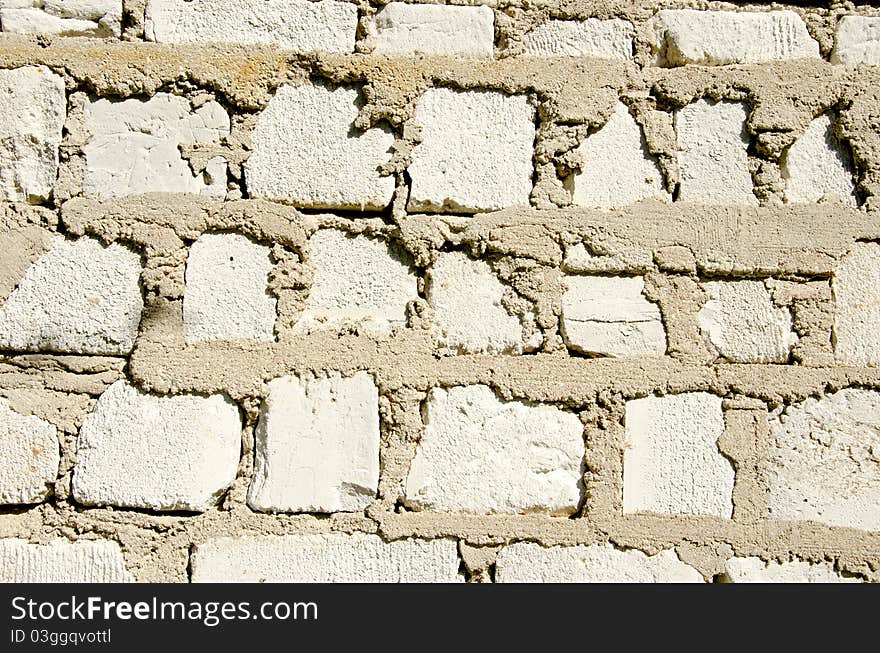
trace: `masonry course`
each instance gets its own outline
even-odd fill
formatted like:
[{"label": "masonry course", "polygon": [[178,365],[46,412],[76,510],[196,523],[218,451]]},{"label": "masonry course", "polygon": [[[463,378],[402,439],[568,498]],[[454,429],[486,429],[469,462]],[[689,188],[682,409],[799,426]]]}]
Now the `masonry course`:
[{"label": "masonry course", "polygon": [[[52,30],[56,2],[30,3],[45,18],[27,35],[1,28],[0,69],[8,75],[0,175],[7,193],[0,205],[0,312],[16,318],[0,351],[0,400],[13,430],[0,447],[26,455],[30,441],[57,442],[57,458],[0,473],[14,503],[0,509],[0,542],[11,580],[222,580],[612,581],[880,580],[872,413],[879,384],[873,287],[880,150],[874,127],[879,77],[871,62],[873,8],[714,6],[708,11],[687,0],[481,6],[406,4],[400,17],[375,27],[390,5],[338,2],[152,2],[124,2],[118,30],[94,16],[88,33]],[[150,463],[141,470],[124,468],[132,446]],[[38,116],[39,131],[24,133],[20,114]]]}]

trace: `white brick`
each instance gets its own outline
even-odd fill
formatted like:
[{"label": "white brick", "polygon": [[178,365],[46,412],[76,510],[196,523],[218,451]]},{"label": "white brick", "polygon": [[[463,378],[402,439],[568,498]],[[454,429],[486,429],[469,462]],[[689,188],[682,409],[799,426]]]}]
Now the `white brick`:
[{"label": "white brick", "polygon": [[496,564],[496,582],[517,583],[648,583],[669,582],[700,583],[705,581],[697,570],[680,561],[673,550],[667,549],[651,556],[634,549],[623,550],[607,545],[544,547],[532,542],[522,542],[503,547],[499,553]]},{"label": "white brick", "polygon": [[426,295],[434,310],[434,320],[439,346],[458,353],[510,353],[519,354],[537,347],[541,341],[540,334],[526,343],[523,336],[523,328],[519,318],[509,313],[501,303],[506,289],[485,261],[472,259],[462,252],[452,252],[439,255],[429,273],[426,291]]},{"label": "white brick", "polygon": [[447,583],[464,581],[458,573],[459,563],[456,542],[448,539],[430,540],[406,539],[386,543],[376,535],[356,533],[351,535],[329,534],[226,538],[218,538],[196,546],[191,561],[193,582],[379,583],[414,582]]},{"label": "white brick", "polygon": [[792,11],[749,12],[684,10],[660,10],[654,19],[655,41],[654,45],[659,65],[674,66],[689,64],[712,65],[761,63],[771,61],[810,58],[816,59],[820,56],[818,43],[811,38],[802,19]]},{"label": "white brick", "polygon": [[347,379],[335,372],[326,378],[302,378],[291,376],[275,379],[268,384],[269,392],[262,408],[256,434],[255,470],[248,501],[252,509],[268,511],[315,512],[358,511],[365,509],[377,495],[379,474],[379,421],[378,390],[371,376],[365,372],[359,372]]},{"label": "white brick", "polygon": [[321,229],[309,239],[309,258],[314,270],[314,278],[305,308],[294,328],[295,332],[304,333],[320,330],[343,330],[354,327],[368,334],[380,336],[389,334],[393,329],[405,327],[407,314],[406,303],[418,299],[417,278],[405,255],[381,240],[365,236],[353,236],[334,229]]},{"label": "white brick", "polygon": [[116,542],[80,540],[72,543],[61,538],[44,545],[32,544],[20,539],[0,539],[0,583],[111,583],[134,582],[132,575],[127,571],[120,547]]},{"label": "white brick", "polygon": [[54,34],[66,36],[92,36],[97,37],[120,36],[122,16],[122,0],[1,0],[0,5],[0,21],[3,31],[23,34],[34,33]]},{"label": "white brick", "polygon": [[60,459],[57,429],[52,424],[34,416],[26,416],[13,411],[6,400],[0,398],[0,460],[4,461],[0,469],[0,504],[26,504],[40,502],[49,496],[52,485],[57,478]]},{"label": "white brick", "polygon": [[573,177],[573,204],[581,206],[594,206],[608,208],[617,208],[645,199],[672,200],[663,187],[663,178],[654,158],[647,153],[641,129],[625,105],[618,102],[615,111],[607,123],[597,132],[587,138],[577,150],[583,161],[583,171]]},{"label": "white brick", "polygon": [[160,510],[181,510],[201,512],[214,505],[236,476],[240,451],[241,425],[237,407],[219,394],[206,397],[187,395],[159,397],[144,394],[122,380],[109,387],[99,398],[93,411],[84,419],[77,442],[77,460],[73,477],[73,495],[78,502],[88,505],[109,505]]},{"label": "white brick", "polygon": [[73,241],[57,236],[51,241],[51,249],[29,268],[0,310],[0,347],[25,351],[50,351],[97,354],[126,354],[132,350],[143,308],[143,301],[139,284],[141,269],[140,256],[116,243],[106,247],[87,236]]},{"label": "white brick", "polygon": [[880,17],[844,16],[839,22],[836,33],[835,46],[831,55],[832,63],[848,65],[866,64],[873,65],[880,65]]},{"label": "white brick", "polygon": [[194,175],[189,164],[181,155],[179,145],[218,142],[230,132],[230,120],[228,114],[218,102],[210,101],[194,110],[186,98],[160,92],[148,100],[134,99],[115,101],[104,99],[86,102],[84,109],[86,130],[91,134],[83,149],[86,159],[86,169],[83,181],[83,190],[86,195],[102,198],[150,192],[192,193],[215,197],[224,197],[226,193],[226,162],[216,157],[205,172]]},{"label": "white brick", "polygon": [[880,293],[880,245],[873,243],[856,243],[849,254],[838,264],[832,279],[832,285],[835,302],[834,340],[836,361],[849,365],[880,365]]},{"label": "white brick", "polygon": [[428,393],[425,428],[405,483],[405,503],[417,509],[479,513],[549,513],[555,515],[567,515],[575,512],[579,503],[584,449],[583,425],[574,414],[564,412],[553,406],[501,400],[485,385],[434,388]]},{"label": "white brick", "polygon": [[183,306],[184,329],[187,342],[246,339],[273,341],[277,301],[268,291],[268,276],[272,268],[269,247],[255,243],[241,234],[203,234],[190,246],[185,275],[186,285]]},{"label": "white brick", "polygon": [[732,513],[732,495],[734,472],[733,465],[719,452],[717,442],[724,430],[721,397],[701,392],[661,396],[653,396],[627,401],[625,414],[626,448],[624,454],[624,476],[623,509],[624,513],[643,512],[714,515],[729,518]]},{"label": "white brick", "polygon": [[567,347],[583,353],[610,356],[663,355],[666,350],[666,339],[659,308],[644,296],[644,280],[640,277],[572,276],[565,276],[566,290],[562,298],[562,335]]},{"label": "white brick", "polygon": [[357,23],[357,4],[327,0],[313,2],[306,0],[149,0],[146,10],[145,33],[148,40],[171,43],[202,42],[231,42],[243,44],[268,44],[300,52],[320,51],[346,53],[354,51]]},{"label": "white brick", "polygon": [[412,184],[408,209],[435,212],[469,212],[490,211],[517,205],[528,205],[532,186],[533,165],[532,160],[535,135],[534,111],[525,95],[512,96],[490,91],[454,91],[443,87],[425,91],[418,104],[415,118],[421,129],[421,142],[413,150],[413,161],[409,168]]},{"label": "white brick", "polygon": [[298,206],[315,208],[382,209],[389,204],[396,186],[393,176],[380,176],[379,167],[390,159],[389,151],[394,141],[394,135],[386,128],[371,128],[361,133],[353,127],[358,113],[358,91],[350,88],[327,89],[321,85],[282,86],[260,115],[252,137],[252,154],[245,164],[247,185],[252,196],[287,202]]},{"label": "white brick", "polygon": [[770,518],[774,519],[813,520],[832,525],[880,531],[880,409],[880,393],[869,390],[849,388],[816,399],[812,397],[799,404],[787,407],[778,419],[771,420],[770,468],[768,473]]},{"label": "white brick", "polygon": [[66,114],[66,99],[64,83],[61,77],[50,72],[48,68],[40,66],[0,70],[0,166],[0,200],[38,203],[50,198],[57,173],[62,130]]},{"label": "white brick", "polygon": [[781,161],[782,176],[787,180],[785,193],[786,201],[790,203],[816,202],[824,197],[835,198],[852,206],[856,205],[851,157],[834,133],[830,116],[825,114],[812,121],[802,136],[790,146]]},{"label": "white brick", "polygon": [[704,282],[702,286],[709,298],[697,315],[703,335],[717,354],[732,362],[755,363],[787,362],[792,345],[797,341],[797,336],[792,331],[792,316],[787,308],[775,306],[764,282],[753,280]]},{"label": "white brick", "polygon": [[742,558],[734,557],[727,561],[724,577],[727,582],[742,583],[857,583],[861,582],[858,578],[842,576],[835,571],[831,563],[813,563],[797,560],[781,563],[773,561],[768,562],[756,557],[748,557]]},{"label": "white brick", "polygon": [[524,36],[524,54],[528,56],[565,56],[588,57],[621,60],[631,59],[633,55],[633,39],[635,32],[633,25],[628,21],[617,19],[602,20],[594,18],[580,21],[549,20],[528,33]]},{"label": "white brick", "polygon": [[725,101],[715,102],[702,99],[676,112],[675,123],[678,145],[678,161],[680,180],[680,200],[712,204],[758,204],[752,189],[752,179],[749,171],[747,151],[749,140],[745,129],[746,111],[744,104]]},{"label": "white brick", "polygon": [[368,29],[374,40],[375,46],[374,53],[393,55],[417,53],[436,55],[484,58],[494,58],[494,15],[491,9],[485,6],[460,6],[413,4],[392,2],[380,10],[369,24]]}]

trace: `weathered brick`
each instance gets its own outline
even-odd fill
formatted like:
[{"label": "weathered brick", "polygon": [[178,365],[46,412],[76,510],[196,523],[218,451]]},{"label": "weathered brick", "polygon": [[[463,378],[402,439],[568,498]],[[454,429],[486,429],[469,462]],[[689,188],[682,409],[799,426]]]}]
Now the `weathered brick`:
[{"label": "weathered brick", "polygon": [[0,5],[0,23],[3,31],[23,34],[38,33],[71,36],[119,37],[121,33],[122,17],[122,0],[1,0]]},{"label": "weathered brick", "polygon": [[327,0],[315,2],[307,0],[149,0],[146,8],[145,33],[149,40],[171,43],[202,42],[230,42],[246,44],[269,44],[300,52],[320,51],[345,53],[354,51],[357,23],[357,4]]},{"label": "weathered brick", "polygon": [[659,308],[644,296],[644,280],[640,277],[615,277],[567,275],[565,279],[566,290],[562,298],[562,335],[567,346],[572,349],[583,353],[609,356],[662,355],[666,350],[666,339]]},{"label": "weathered brick", "polygon": [[818,398],[810,397],[801,403],[787,407],[777,419],[771,420],[770,465],[768,475],[769,494],[768,499],[771,519],[812,520],[828,524],[876,531],[880,530],[880,466],[880,393],[870,390],[848,388]]},{"label": "weathered brick", "polygon": [[192,582],[285,582],[290,583],[337,582],[360,583],[429,582],[461,582],[456,541],[447,539],[431,540],[408,539],[385,542],[376,535],[357,533],[351,534],[323,534],[257,537],[219,538],[197,545],[191,559]]},{"label": "weathered brick", "polygon": [[440,255],[430,270],[426,291],[427,298],[434,310],[434,321],[439,347],[458,353],[510,353],[519,354],[536,348],[541,342],[540,332],[528,339],[524,338],[522,323],[518,317],[510,314],[503,304],[505,288],[485,261],[472,259],[462,252],[451,252]]},{"label": "weathered brick", "polygon": [[239,461],[241,437],[241,425],[238,409],[220,394],[207,397],[188,395],[158,397],[145,394],[123,381],[118,381],[109,387],[99,398],[93,411],[84,419],[77,442],[77,460],[73,477],[73,495],[78,502],[88,505],[109,505],[160,510],[204,511],[216,503],[235,478]]},{"label": "weathered brick", "polygon": [[425,92],[418,102],[415,119],[421,130],[421,142],[414,148],[409,173],[412,179],[409,208],[415,211],[472,213],[528,204],[532,186],[533,165],[532,160],[535,135],[534,111],[525,95],[511,95],[490,91],[457,91],[436,87]]},{"label": "weathered brick", "polygon": [[609,121],[597,132],[586,139],[577,150],[583,161],[582,172],[573,176],[572,200],[575,205],[617,208],[645,199],[671,200],[670,195],[664,190],[663,177],[654,158],[647,153],[641,129],[624,104],[619,102]]},{"label": "weathered brick", "polygon": [[631,22],[619,19],[602,20],[593,18],[580,21],[550,20],[529,31],[524,38],[524,54],[528,56],[569,56],[603,58],[621,60],[631,59],[633,55],[633,41],[635,30]]},{"label": "weathered brick", "polygon": [[758,204],[752,189],[753,185],[748,165],[748,138],[745,128],[746,110],[743,104],[726,101],[714,102],[702,99],[677,111],[675,115],[675,127],[678,145],[678,162],[680,178],[680,200],[712,204]]},{"label": "weathered brick", "polygon": [[819,45],[809,34],[803,21],[797,14],[789,10],[763,12],[708,11],[684,9],[680,10],[660,10],[654,19],[655,41],[654,45],[658,65],[675,66],[689,64],[712,65],[760,63],[779,60],[819,58]]},{"label": "weathered brick", "polygon": [[405,502],[410,507],[425,510],[501,513],[538,512],[567,516],[576,510],[580,499],[584,448],[583,426],[578,418],[553,406],[500,400],[488,385],[474,385],[432,389],[427,396],[425,428],[405,483]]},{"label": "weathered brick", "polygon": [[247,339],[273,341],[277,300],[268,293],[268,276],[272,268],[268,247],[254,242],[241,234],[203,234],[190,247],[186,268],[183,313],[185,335],[188,342]]},{"label": "weathered brick", "polygon": [[764,282],[755,280],[704,282],[702,286],[709,298],[700,311],[698,317],[701,329],[710,346],[721,356],[733,362],[758,363],[787,362],[791,348],[797,340],[797,335],[793,333],[791,312],[786,308],[775,306]]},{"label": "weathered brick", "polygon": [[32,544],[20,539],[0,539],[0,583],[110,583],[133,582],[134,578],[127,570],[118,544],[110,541],[79,540],[73,543],[59,538],[47,544]]},{"label": "weathered brick", "polygon": [[27,270],[15,289],[0,308],[0,347],[28,351],[49,351],[100,354],[126,354],[133,348],[143,308],[143,301],[139,284],[141,269],[140,256],[117,243],[106,247],[96,240],[86,237],[73,241],[57,236],[52,240],[50,250],[42,256]]},{"label": "weathered brick", "polygon": [[376,127],[361,132],[353,126],[358,113],[358,91],[351,88],[328,88],[310,85],[288,86],[280,88],[260,116],[253,134],[253,152],[246,163],[247,188],[253,196],[282,201],[298,206],[315,208],[382,209],[391,201],[395,185],[394,177],[380,175],[379,167],[390,158],[389,151],[395,139],[388,129]]},{"label": "weathered brick", "polygon": [[698,583],[704,582],[699,572],[681,561],[672,549],[665,549],[651,556],[634,549],[618,549],[610,545],[572,546],[558,546],[546,547],[530,542],[520,542],[501,548],[496,563],[496,581],[511,583],[653,583],[659,582]]},{"label": "weathered brick", "polygon": [[7,70],[0,70],[0,161],[0,200],[39,203],[51,197],[59,163],[59,150],[66,113],[66,97],[63,79],[44,66],[28,66]]},{"label": "weathered brick", "polygon": [[350,235],[335,229],[320,229],[309,240],[309,259],[314,269],[314,277],[306,305],[294,328],[296,332],[305,333],[321,330],[339,330],[355,327],[365,333],[378,336],[387,335],[393,330],[405,326],[407,315],[407,304],[418,297],[416,276],[405,253],[376,238]]},{"label": "weathered brick", "polygon": [[289,376],[268,383],[269,393],[262,407],[256,433],[255,470],[248,501],[253,509],[267,511],[312,512],[360,511],[367,507],[376,496],[379,476],[379,423],[378,390],[371,376],[365,372],[344,378],[337,372],[321,378]]},{"label": "weathered brick", "polygon": [[150,192],[194,193],[214,197],[224,197],[227,189],[227,164],[221,157],[212,158],[204,172],[194,175],[188,161],[182,158],[180,145],[217,142],[230,133],[230,120],[226,111],[218,102],[210,101],[195,109],[187,99],[166,93],[157,93],[148,100],[132,99],[113,101],[106,99],[87,101],[84,107],[85,124],[90,136],[83,148],[87,166],[83,180],[83,193],[102,198]]},{"label": "weathered brick", "polygon": [[37,416],[20,414],[11,409],[7,400],[0,398],[0,477],[0,504],[27,504],[39,502],[47,498],[57,477],[60,458],[57,428]]},{"label": "weathered brick", "polygon": [[485,6],[460,6],[417,4],[410,4],[402,2],[392,2],[380,9],[368,24],[368,31],[371,35],[375,46],[374,53],[393,55],[419,53],[434,55],[486,58],[492,58],[494,51],[494,15],[491,9]]},{"label": "weathered brick", "polygon": [[627,447],[624,452],[624,474],[623,509],[625,513],[642,512],[713,515],[731,518],[734,468],[719,450],[717,443],[724,429],[720,397],[701,392],[674,395],[654,396],[626,401],[625,427]]}]

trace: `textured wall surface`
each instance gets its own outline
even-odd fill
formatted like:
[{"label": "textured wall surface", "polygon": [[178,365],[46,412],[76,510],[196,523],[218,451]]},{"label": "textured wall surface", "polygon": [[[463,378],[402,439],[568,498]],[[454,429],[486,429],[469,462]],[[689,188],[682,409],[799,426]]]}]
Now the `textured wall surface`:
[{"label": "textured wall surface", "polygon": [[841,2],[768,6],[687,0],[506,0],[444,4],[285,0],[0,0],[0,581],[413,581],[880,582],[880,10]]}]

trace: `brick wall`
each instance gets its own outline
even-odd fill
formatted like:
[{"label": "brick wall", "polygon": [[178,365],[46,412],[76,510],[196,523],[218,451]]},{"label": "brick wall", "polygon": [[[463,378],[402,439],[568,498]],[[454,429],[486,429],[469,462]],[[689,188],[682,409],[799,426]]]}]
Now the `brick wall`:
[{"label": "brick wall", "polygon": [[832,8],[652,0],[458,5],[291,0],[0,0],[0,581],[228,581],[880,581],[880,67],[880,8],[839,3]]}]

